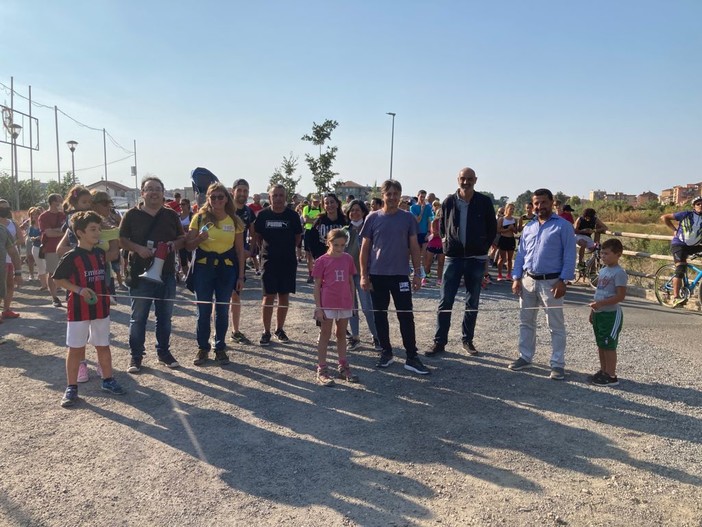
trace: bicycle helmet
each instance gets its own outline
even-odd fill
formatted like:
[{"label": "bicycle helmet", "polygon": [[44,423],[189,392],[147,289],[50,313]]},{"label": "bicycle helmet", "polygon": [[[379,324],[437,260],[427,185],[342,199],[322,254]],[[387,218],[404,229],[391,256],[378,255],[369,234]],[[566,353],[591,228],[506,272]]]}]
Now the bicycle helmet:
[{"label": "bicycle helmet", "polygon": [[695,197],[692,201],[692,204],[693,206],[698,203],[702,202],[702,196],[697,196],[699,197]]}]

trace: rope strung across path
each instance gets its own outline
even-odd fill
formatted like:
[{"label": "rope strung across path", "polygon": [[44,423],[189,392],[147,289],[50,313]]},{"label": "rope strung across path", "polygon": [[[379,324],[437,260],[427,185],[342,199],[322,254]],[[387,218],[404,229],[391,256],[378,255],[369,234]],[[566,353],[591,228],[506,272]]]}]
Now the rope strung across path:
[{"label": "rope strung across path", "polygon": [[[201,301],[193,299],[179,298],[167,299],[143,296],[115,295],[95,295],[98,296],[108,296],[115,299],[135,299],[170,302],[181,304],[191,304],[230,305],[228,306],[236,305],[241,306],[246,305],[242,302],[235,302]],[[548,307],[546,306],[527,307],[523,308],[519,306],[504,308],[486,308],[472,309],[466,308],[462,312],[497,312],[527,310],[572,309],[587,307],[587,305],[571,304],[566,305]],[[453,312],[458,310],[419,309],[405,310],[390,309],[384,310],[371,309],[366,311],[394,313],[430,313]],[[280,306],[277,304],[257,304],[255,305],[269,309],[289,309],[293,306]],[[336,308],[323,308],[326,310],[332,310],[348,311],[348,309]],[[314,305],[307,309],[314,310]],[[295,303],[303,304],[303,302],[290,302]],[[358,311],[364,311],[359,308]]]}]

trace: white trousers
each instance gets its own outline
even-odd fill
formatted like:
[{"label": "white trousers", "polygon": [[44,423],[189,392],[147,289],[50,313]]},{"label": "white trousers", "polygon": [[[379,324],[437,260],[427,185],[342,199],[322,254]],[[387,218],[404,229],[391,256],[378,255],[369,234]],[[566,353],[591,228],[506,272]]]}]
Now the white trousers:
[{"label": "white trousers", "polygon": [[563,297],[555,299],[551,290],[559,279],[543,280],[535,280],[525,275],[522,280],[520,300],[519,354],[525,360],[531,363],[536,350],[536,338],[538,307],[542,306],[546,307],[545,312],[551,338],[552,350],[550,366],[564,368],[565,363],[566,334],[563,309]]}]

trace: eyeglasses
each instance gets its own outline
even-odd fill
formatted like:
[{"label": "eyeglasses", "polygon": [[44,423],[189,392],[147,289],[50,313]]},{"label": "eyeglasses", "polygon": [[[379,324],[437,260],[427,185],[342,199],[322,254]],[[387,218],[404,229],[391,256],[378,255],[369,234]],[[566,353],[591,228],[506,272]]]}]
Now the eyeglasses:
[{"label": "eyeglasses", "polygon": [[221,200],[225,200],[226,198],[226,196],[222,194],[213,195],[215,194],[209,196],[209,198],[213,201]]},{"label": "eyeglasses", "polygon": [[144,187],[142,190],[142,192],[163,192],[163,190],[162,188],[150,187]]}]

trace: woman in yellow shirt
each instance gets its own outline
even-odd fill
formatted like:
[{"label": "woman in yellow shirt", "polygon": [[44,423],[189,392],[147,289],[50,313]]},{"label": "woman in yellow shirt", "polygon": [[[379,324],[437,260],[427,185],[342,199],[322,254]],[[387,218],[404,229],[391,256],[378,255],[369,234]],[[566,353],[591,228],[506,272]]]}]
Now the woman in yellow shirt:
[{"label": "woman in yellow shirt", "polygon": [[186,248],[191,251],[197,249],[193,259],[192,267],[194,290],[198,303],[198,314],[196,335],[199,349],[193,363],[199,366],[206,362],[211,348],[210,340],[213,295],[215,302],[215,340],[214,344],[215,358],[220,365],[229,364],[225,340],[228,329],[229,302],[234,290],[240,291],[244,283],[244,247],[243,240],[244,224],[237,216],[231,195],[222,183],[217,182],[210,185],[206,194],[206,202],[192,219],[186,238]]}]

